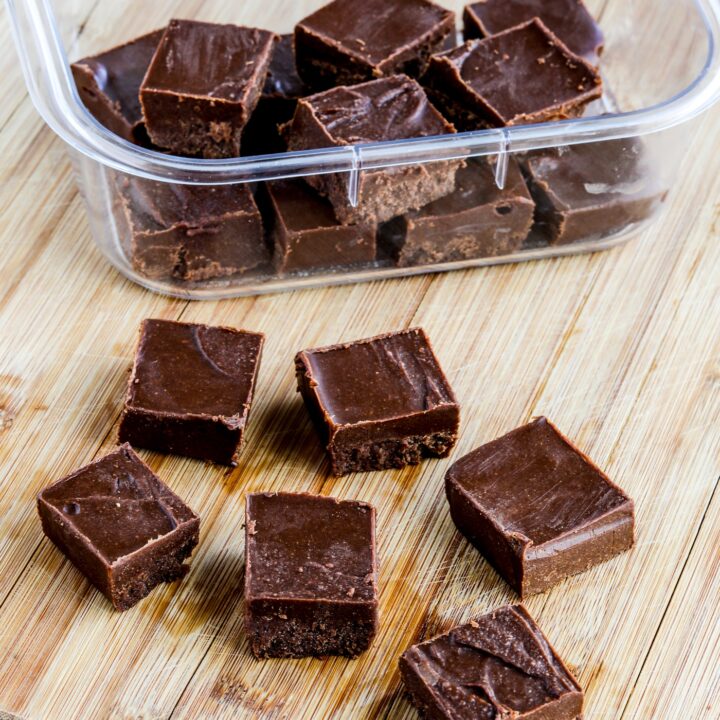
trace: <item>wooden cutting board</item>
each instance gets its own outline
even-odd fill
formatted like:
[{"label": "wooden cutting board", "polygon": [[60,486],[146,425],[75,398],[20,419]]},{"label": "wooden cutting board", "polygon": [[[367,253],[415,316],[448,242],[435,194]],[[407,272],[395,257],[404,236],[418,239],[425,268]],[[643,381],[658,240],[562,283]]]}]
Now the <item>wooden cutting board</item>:
[{"label": "wooden cutting board", "polygon": [[[0,91],[0,532],[0,709],[29,720],[85,718],[415,718],[400,684],[396,658],[409,645],[516,598],[453,528],[441,487],[449,461],[432,461],[408,470],[333,478],[294,386],[293,357],[296,350],[420,324],[426,329],[463,405],[463,433],[453,458],[541,413],[548,415],[636,499],[640,539],[635,550],[526,603],[587,690],[587,720],[709,720],[720,717],[720,492],[720,234],[718,227],[720,112],[712,112],[697,128],[687,162],[663,220],[626,246],[603,254],[395,281],[194,305],[153,295],[123,280],[94,249],[64,149],[31,108],[10,45],[8,19],[1,14]],[[268,337],[247,444],[240,466],[230,471],[185,459],[142,453],[154,470],[203,516],[201,542],[185,581],[161,588],[129,612],[118,615],[42,535],[33,500],[39,489],[112,448],[138,323],[149,316],[225,324],[265,332]],[[242,516],[245,492],[280,489],[317,492],[372,502],[378,507],[381,603],[381,630],[370,651],[357,660],[254,661],[242,630],[243,541]],[[63,2],[77,25],[77,50],[96,50],[133,34],[123,3]],[[146,3],[145,30],[166,20],[167,2]],[[268,25],[280,2],[258,4]],[[194,15],[202,2],[185,2],[177,14]],[[628,3],[595,3],[610,14]],[[649,22],[667,22],[651,12]]]}]

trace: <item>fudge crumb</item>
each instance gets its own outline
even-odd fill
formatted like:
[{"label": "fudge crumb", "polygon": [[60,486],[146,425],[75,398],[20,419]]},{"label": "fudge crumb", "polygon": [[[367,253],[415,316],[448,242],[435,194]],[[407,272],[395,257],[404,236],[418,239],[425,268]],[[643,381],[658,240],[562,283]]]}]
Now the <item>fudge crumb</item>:
[{"label": "fudge crumb", "polygon": [[257,534],[256,527],[256,521],[254,520],[249,521],[249,522],[247,527],[249,535],[253,535]]},{"label": "fudge crumb", "polygon": [[347,592],[347,596],[351,598],[354,597],[354,596],[356,592],[355,588],[350,588]]}]

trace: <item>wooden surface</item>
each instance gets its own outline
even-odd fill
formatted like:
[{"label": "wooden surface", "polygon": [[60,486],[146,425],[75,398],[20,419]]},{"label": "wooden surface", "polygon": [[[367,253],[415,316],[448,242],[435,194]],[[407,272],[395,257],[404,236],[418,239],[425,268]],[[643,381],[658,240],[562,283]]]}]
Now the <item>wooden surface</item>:
[{"label": "wooden surface", "polygon": [[[636,499],[639,535],[635,550],[526,603],[587,690],[587,720],[720,718],[720,253],[718,215],[720,192],[720,111],[707,115],[695,131],[689,156],[704,163],[685,162],[668,212],[658,224],[624,247],[602,254],[429,277],[214,303],[190,304],[149,294],[119,277],[94,249],[62,144],[43,126],[28,100],[9,46],[8,19],[0,15],[4,55],[0,85],[0,338],[0,709],[27,719],[114,718],[415,718],[402,693],[396,659],[408,645],[516,598],[456,532],[449,517],[441,483],[449,461],[434,461],[400,472],[362,474],[334,480],[294,388],[292,357],[299,348],[353,339],[415,324],[426,328],[463,405],[463,433],[453,458],[539,414],[547,414]],[[185,459],[142,453],[151,465],[202,517],[201,542],[185,581],[159,589],[128,613],[118,615],[42,535],[33,500],[39,489],[112,448],[138,323],[147,316],[220,323],[263,332],[268,336],[246,451],[238,468],[230,471]],[[357,660],[256,661],[250,656],[242,628],[243,539],[242,510],[246,491],[300,489],[369,501],[378,507],[381,604],[381,630],[370,651]]]}]

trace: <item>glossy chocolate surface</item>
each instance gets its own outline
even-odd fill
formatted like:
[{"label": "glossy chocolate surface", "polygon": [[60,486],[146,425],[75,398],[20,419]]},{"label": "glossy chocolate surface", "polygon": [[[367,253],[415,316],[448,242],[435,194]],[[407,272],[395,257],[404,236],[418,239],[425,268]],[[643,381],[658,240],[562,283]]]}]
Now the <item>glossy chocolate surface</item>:
[{"label": "glossy chocolate surface", "polygon": [[537,17],[574,53],[584,58],[593,65],[597,64],[604,42],[602,31],[590,13],[582,0],[483,0],[466,6],[464,14],[465,38],[470,39],[485,37],[499,33]]},{"label": "glossy chocolate surface", "polygon": [[318,397],[330,420],[335,425],[346,425],[394,418],[427,411],[456,403],[454,394],[433,353],[425,333],[419,328],[367,340],[304,352],[303,357],[317,387]]},{"label": "glossy chocolate surface", "polygon": [[[301,99],[293,123],[288,127],[289,149],[303,149],[317,147],[421,137],[445,134],[455,132],[452,127],[430,103],[421,86],[415,81],[405,76],[396,76],[349,87],[339,87]],[[303,143],[309,129],[305,119],[309,114],[316,125],[313,135],[317,143]]]},{"label": "glossy chocolate surface", "polygon": [[376,254],[376,228],[370,225],[343,225],[337,221],[330,203],[302,181],[295,180],[269,182],[265,187],[267,222],[274,245],[273,262],[278,273],[307,271],[315,269],[341,267],[373,262]]},{"label": "glossy chocolate surface", "polygon": [[618,232],[626,227],[650,217],[664,199],[665,192],[650,163],[641,141],[637,139],[624,139],[597,143],[588,143],[555,150],[538,151],[530,154],[523,163],[531,190],[538,204],[538,223],[544,227],[551,244],[564,244],[593,239]]},{"label": "glossy chocolate surface", "polygon": [[264,337],[260,334],[219,327],[160,320],[145,320],[143,324],[128,389],[119,437],[140,447],[232,464],[241,444],[243,432],[249,416]]},{"label": "glossy chocolate surface", "polygon": [[162,38],[141,87],[140,96],[149,137],[153,143],[179,154],[212,158],[239,156],[242,130],[247,123],[262,92],[276,36],[270,32],[254,28],[172,19]]},{"label": "glossy chocolate surface", "polygon": [[142,122],[142,111],[139,98],[140,87],[164,30],[158,30],[100,54],[82,59],[72,64],[71,68],[81,100],[97,120],[106,127],[127,140],[134,142],[138,140],[136,133],[138,127]]},{"label": "glossy chocolate surface", "polygon": [[387,75],[405,73],[416,77],[421,74],[431,53],[440,49],[444,41],[454,30],[454,13],[427,0],[367,0],[363,3],[352,0],[334,0],[298,23],[295,33],[299,71],[308,83],[315,87],[352,84]]},{"label": "glossy chocolate surface", "polygon": [[[144,571],[146,580],[141,581],[144,597],[157,583],[171,580],[182,574],[181,563],[197,542],[198,518],[137,456],[129,445],[123,445],[113,453],[77,471],[42,491],[38,497],[38,504],[45,531],[83,572],[104,592],[119,609],[125,609],[140,598],[131,593],[132,601],[125,595],[122,578],[130,585],[136,582],[136,576]],[[183,558],[170,557],[163,569],[164,554],[179,551]],[[127,573],[127,563],[137,564],[133,572]]]},{"label": "glossy chocolate surface", "polygon": [[446,489],[453,518],[461,531],[482,551],[502,576],[522,595],[540,591],[561,579],[607,559],[633,545],[633,501],[545,418],[540,418],[475,450],[456,462],[446,474]]},{"label": "glossy chocolate surface", "polygon": [[377,564],[375,550],[375,512],[373,507],[364,503],[303,494],[249,494],[246,507],[246,575],[245,580],[246,624],[253,652],[259,656],[292,657],[329,654],[355,655],[366,649],[375,633],[377,621]]},{"label": "glossy chocolate surface", "polygon": [[355,470],[384,469],[418,463],[422,457],[447,455],[457,439],[459,420],[459,406],[424,331],[416,328],[360,341],[301,352],[295,359],[299,389],[328,449],[334,474],[340,475]]},{"label": "glossy chocolate surface", "polygon": [[538,19],[529,22],[483,40],[472,40],[449,52],[433,56],[423,81],[432,99],[459,129],[472,130],[487,126],[515,125],[561,119],[580,115],[585,104],[601,95],[601,79],[596,70],[581,58],[572,54]]},{"label": "glossy chocolate surface", "polygon": [[396,264],[407,267],[425,264],[450,262],[483,257],[499,256],[519,250],[530,231],[535,206],[516,161],[510,159],[504,186],[498,189],[495,177],[495,164],[485,161],[471,161],[456,174],[456,188],[454,192],[429,204],[418,211],[413,211],[384,225],[380,230],[379,243]]},{"label": "glossy chocolate surface", "polygon": [[233,25],[224,25],[184,20],[172,20],[164,35],[145,79],[144,87],[195,97],[207,97],[234,102],[240,102],[248,93],[249,88],[258,81],[258,59],[264,67],[260,81],[264,84],[274,37],[273,33],[264,30]]},{"label": "glossy chocolate surface", "polygon": [[374,510],[365,503],[340,501],[322,496],[283,493],[248,495],[248,533],[250,568],[246,573],[247,593],[254,597],[328,599],[346,602],[374,601],[376,596],[374,532]]},{"label": "glossy chocolate surface", "polygon": [[437,719],[468,720],[507,718],[543,718],[555,720],[575,720],[582,712],[583,692],[525,608],[521,606],[506,606],[452,630],[448,633],[412,647],[404,653],[400,661],[401,674],[415,706],[428,717]]}]

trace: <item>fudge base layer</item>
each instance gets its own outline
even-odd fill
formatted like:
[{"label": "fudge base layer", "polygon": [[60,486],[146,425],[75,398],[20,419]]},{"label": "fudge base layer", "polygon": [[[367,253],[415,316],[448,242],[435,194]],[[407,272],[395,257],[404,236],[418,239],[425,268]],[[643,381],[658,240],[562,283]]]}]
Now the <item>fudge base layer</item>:
[{"label": "fudge base layer", "polygon": [[191,555],[199,540],[199,525],[184,527],[170,537],[153,543],[153,555],[140,551],[130,558],[114,563],[112,575],[108,573],[102,564],[97,562],[87,553],[73,543],[56,519],[51,518],[53,510],[40,504],[39,509],[43,531],[50,540],[76,565],[80,567],[94,586],[108,598],[116,610],[124,611],[134,606],[160,584],[173,582],[184,577],[188,569],[185,562]]},{"label": "fudge base layer", "polygon": [[545,549],[541,546],[524,548],[521,538],[506,537],[489,519],[479,514],[465,495],[450,484],[447,491],[451,517],[457,528],[480,552],[507,583],[522,597],[544,592],[566,578],[582,573],[599,564],[603,563],[632,548],[634,541],[634,521],[632,509],[623,507],[583,529],[581,537],[569,537],[565,547],[555,541]]},{"label": "fudge base layer", "polygon": [[340,442],[333,443],[328,447],[333,473],[338,476],[354,472],[401,468],[407,465],[418,465],[423,458],[446,458],[457,440],[457,433],[448,431],[421,436],[414,436],[356,445],[345,446]]},{"label": "fudge base layer", "polygon": [[163,453],[179,455],[226,465],[235,465],[241,448],[244,425],[240,425],[224,422],[222,418],[198,417],[174,417],[167,415],[160,415],[129,407],[124,411],[119,431],[119,442],[127,442],[136,447],[149,449]]},{"label": "fudge base layer", "polygon": [[358,202],[356,208],[351,205],[349,191],[349,178],[347,173],[309,176],[306,181],[329,200],[339,221],[345,224],[371,224],[385,222],[410,210],[417,210],[433,201],[451,194],[455,189],[456,172],[465,165],[463,161],[440,161],[432,163],[373,171],[360,172],[358,191]]},{"label": "fudge base layer", "polygon": [[283,601],[269,599],[252,601],[249,605],[246,618],[246,628],[253,654],[260,658],[299,658],[311,656],[319,657],[333,655],[355,657],[367,650],[375,634],[376,620],[376,607],[369,603],[347,603],[343,606],[333,603],[291,600]]}]

